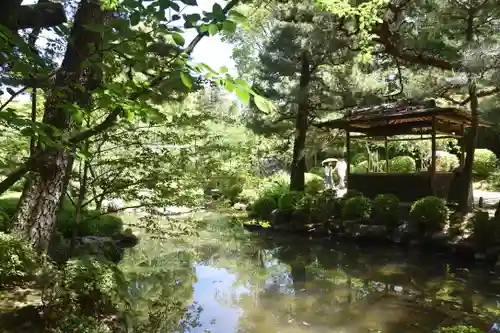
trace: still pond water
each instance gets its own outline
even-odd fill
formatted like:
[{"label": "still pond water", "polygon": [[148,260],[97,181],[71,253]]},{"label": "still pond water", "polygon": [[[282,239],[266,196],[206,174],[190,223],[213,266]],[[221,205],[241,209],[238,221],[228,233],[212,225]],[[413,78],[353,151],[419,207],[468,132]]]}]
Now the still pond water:
[{"label": "still pond water", "polygon": [[241,227],[230,227],[227,218],[212,218],[208,228],[198,235],[177,239],[149,239],[143,234],[140,246],[127,254],[121,265],[132,279],[131,292],[135,297],[134,308],[147,318],[149,332],[206,332],[223,333],[242,332],[282,333],[373,332],[395,333],[408,332],[431,332],[441,326],[465,323],[487,330],[500,315],[500,279],[485,268],[467,265],[436,254],[424,254],[395,247],[358,246],[328,241],[311,240],[289,236],[245,232]]}]

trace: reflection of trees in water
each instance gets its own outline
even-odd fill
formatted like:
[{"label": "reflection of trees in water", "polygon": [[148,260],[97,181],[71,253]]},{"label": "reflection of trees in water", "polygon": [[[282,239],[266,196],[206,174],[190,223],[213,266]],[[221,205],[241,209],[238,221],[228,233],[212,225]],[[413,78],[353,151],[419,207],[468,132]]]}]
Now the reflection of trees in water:
[{"label": "reflection of trees in water", "polygon": [[137,300],[132,304],[138,319],[136,324],[142,331],[157,332],[188,331],[183,326],[196,326],[199,307],[187,308],[193,301],[194,263],[227,269],[236,276],[235,286],[247,286],[250,290],[248,294],[236,294],[234,290],[218,295],[221,302],[240,306],[244,311],[239,321],[239,332],[301,332],[306,330],[316,332],[330,331],[334,328],[351,332],[362,329],[380,329],[385,332],[417,332],[430,331],[440,324],[455,316],[460,319],[466,311],[477,315],[478,309],[491,309],[497,304],[488,304],[488,299],[479,296],[495,288],[490,277],[457,269],[454,265],[445,265],[439,260],[396,249],[384,249],[337,245],[332,249],[331,243],[321,244],[301,239],[273,239],[263,236],[250,235],[236,228],[228,229],[220,225],[197,236],[174,244],[143,242],[122,263],[133,283],[131,292]]},{"label": "reflection of trees in water", "polygon": [[130,286],[129,290],[131,301],[131,324],[136,332],[183,332],[192,327],[198,326],[198,319],[201,308],[195,305],[191,305],[194,290],[193,285],[196,281],[193,265],[195,259],[195,253],[176,248],[174,244],[170,244],[160,241],[149,239],[142,241],[139,246],[128,254],[121,265],[130,280]]},{"label": "reflection of trees in water", "polygon": [[[266,247],[274,249],[273,256],[289,266],[289,274],[292,280],[293,294],[284,293],[281,286],[272,285],[254,292],[259,295],[248,298],[243,305],[246,314],[240,321],[240,332],[257,332],[256,324],[261,331],[264,327],[254,321],[266,322],[275,329],[280,325],[309,322],[314,322],[315,327],[343,327],[351,331],[370,329],[381,329],[385,332],[413,331],[417,332],[430,331],[442,324],[452,324],[470,316],[478,318],[484,315],[486,302],[483,297],[477,296],[483,293],[485,275],[469,273],[446,264],[434,257],[417,255],[396,250],[381,251],[375,248],[362,249],[351,246],[332,251],[328,246],[323,247],[294,240],[268,240]],[[461,274],[467,278],[456,278]]]}]

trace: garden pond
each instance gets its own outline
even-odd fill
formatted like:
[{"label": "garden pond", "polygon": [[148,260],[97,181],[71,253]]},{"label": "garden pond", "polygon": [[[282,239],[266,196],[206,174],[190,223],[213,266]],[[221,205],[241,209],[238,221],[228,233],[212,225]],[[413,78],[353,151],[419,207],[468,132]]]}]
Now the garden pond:
[{"label": "garden pond", "polygon": [[175,239],[149,237],[143,234],[139,245],[126,253],[120,265],[131,280],[130,293],[133,297],[132,306],[148,318],[148,332],[267,332],[299,333],[356,332],[432,332],[440,327],[461,324],[471,325],[486,331],[500,318],[500,277],[481,265],[456,261],[445,255],[425,253],[409,248],[404,249],[393,245],[357,245],[329,240],[316,240],[267,232],[251,233],[243,229],[237,220],[221,216],[212,216],[207,226],[198,234]]}]

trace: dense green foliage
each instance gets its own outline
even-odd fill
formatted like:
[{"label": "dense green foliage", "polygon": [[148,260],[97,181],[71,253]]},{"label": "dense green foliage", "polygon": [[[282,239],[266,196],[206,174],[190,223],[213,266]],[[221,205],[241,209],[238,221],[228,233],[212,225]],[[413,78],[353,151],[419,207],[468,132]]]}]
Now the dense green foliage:
[{"label": "dense green foliage", "polygon": [[294,211],[298,202],[300,201],[303,196],[303,193],[294,191],[289,191],[291,192],[284,193],[279,199],[278,203],[278,207],[281,211],[289,213]]},{"label": "dense green foliage", "polygon": [[19,283],[27,281],[33,278],[39,266],[40,260],[34,251],[18,237],[14,235],[6,234],[0,231],[0,289],[14,283]]},{"label": "dense green foliage", "polygon": [[400,202],[396,195],[390,194],[378,194],[374,199],[372,205],[372,218],[380,222],[384,222],[388,225],[394,225],[398,220],[398,215],[400,207]]},{"label": "dense green foliage", "polygon": [[426,229],[431,231],[438,230],[442,229],[445,225],[447,221],[448,215],[448,209],[444,200],[440,198],[436,197],[429,196],[420,199],[415,202],[411,207],[410,212],[410,216],[414,221],[423,225]]},{"label": "dense green foliage", "polygon": [[488,176],[495,171],[498,165],[498,161],[496,155],[491,151],[487,149],[476,149],[474,153],[474,158],[473,171],[476,175],[480,177],[484,177]]},{"label": "dense green foliage", "polygon": [[346,200],[342,208],[342,218],[349,220],[368,220],[371,214],[372,204],[370,199],[363,196],[356,196],[350,198]]},{"label": "dense green foliage", "polygon": [[396,156],[389,161],[389,170],[392,172],[407,172],[405,173],[417,171],[416,170],[416,163],[415,161],[412,157],[408,156]]}]

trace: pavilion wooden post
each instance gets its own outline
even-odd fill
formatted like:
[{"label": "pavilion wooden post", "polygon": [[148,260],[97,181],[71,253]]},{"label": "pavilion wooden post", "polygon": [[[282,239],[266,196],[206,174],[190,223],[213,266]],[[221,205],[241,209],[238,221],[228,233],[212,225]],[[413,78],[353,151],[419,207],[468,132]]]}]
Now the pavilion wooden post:
[{"label": "pavilion wooden post", "polygon": [[431,185],[432,195],[435,196],[436,194],[436,117],[432,115],[432,128],[431,149],[431,171],[430,169],[431,175],[430,174]]},{"label": "pavilion wooden post", "polygon": [[388,142],[387,137],[386,135],[384,139],[385,147],[385,155],[386,173],[389,173],[389,159],[388,146]]}]

